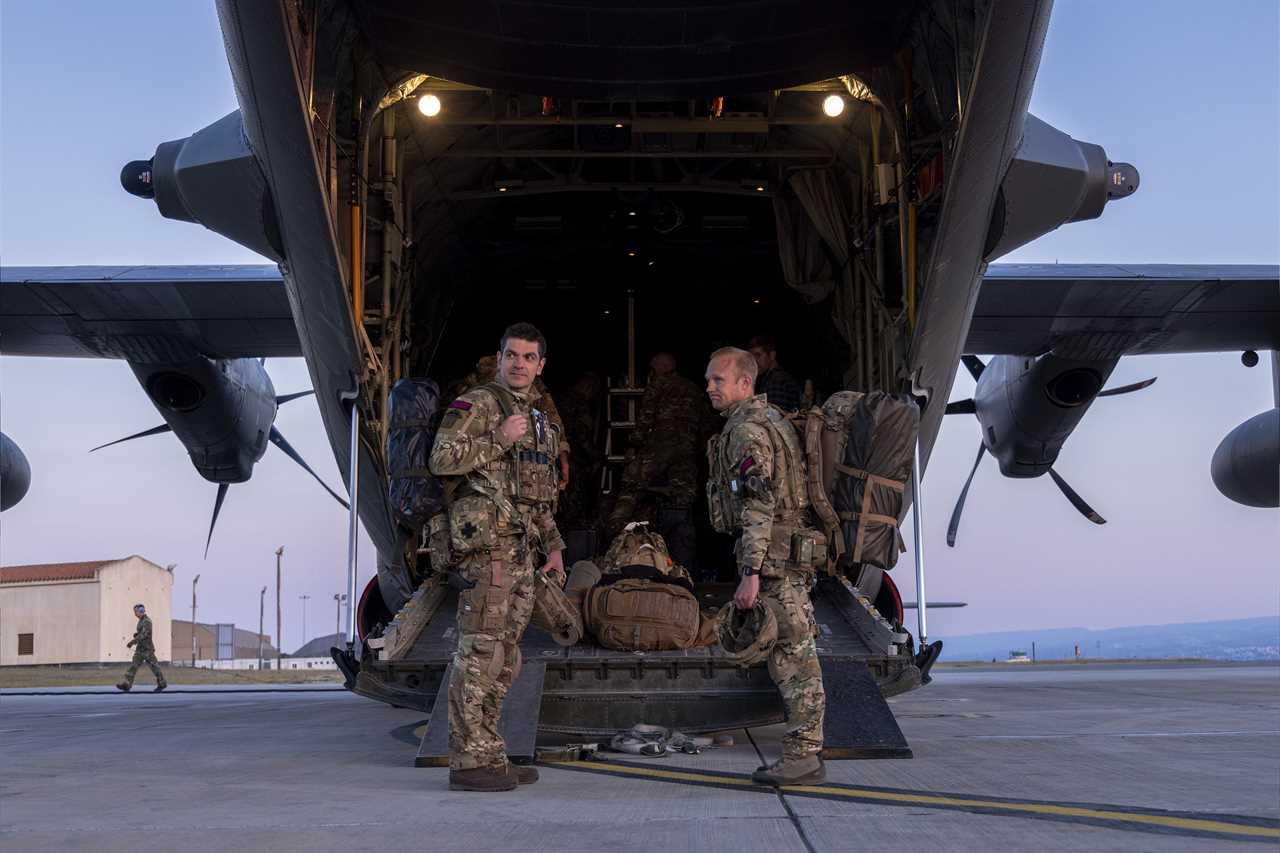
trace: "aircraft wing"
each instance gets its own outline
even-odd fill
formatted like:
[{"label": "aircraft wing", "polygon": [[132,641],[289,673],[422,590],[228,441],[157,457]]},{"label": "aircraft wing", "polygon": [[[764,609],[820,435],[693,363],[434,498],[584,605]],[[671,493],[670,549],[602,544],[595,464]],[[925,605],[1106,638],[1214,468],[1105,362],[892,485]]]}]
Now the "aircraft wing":
[{"label": "aircraft wing", "polygon": [[1280,267],[1269,265],[1047,265],[995,264],[987,268],[966,342],[967,353],[1033,355],[1053,349],[1087,352],[1096,357],[1141,354],[1280,349]]},{"label": "aircraft wing", "polygon": [[198,354],[216,358],[301,356],[301,350],[289,302],[278,268],[273,265],[241,265],[233,266],[55,267],[0,267],[0,354],[54,357],[121,358],[142,361],[184,361]]}]

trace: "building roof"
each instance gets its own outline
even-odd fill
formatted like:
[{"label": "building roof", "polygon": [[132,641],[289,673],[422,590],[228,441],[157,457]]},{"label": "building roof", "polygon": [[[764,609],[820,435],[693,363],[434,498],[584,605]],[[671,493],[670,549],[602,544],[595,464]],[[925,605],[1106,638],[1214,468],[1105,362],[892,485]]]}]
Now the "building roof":
[{"label": "building roof", "polygon": [[92,561],[50,564],[37,564],[0,567],[0,584],[47,581],[88,580],[95,579],[102,567],[121,562],[122,558]]}]

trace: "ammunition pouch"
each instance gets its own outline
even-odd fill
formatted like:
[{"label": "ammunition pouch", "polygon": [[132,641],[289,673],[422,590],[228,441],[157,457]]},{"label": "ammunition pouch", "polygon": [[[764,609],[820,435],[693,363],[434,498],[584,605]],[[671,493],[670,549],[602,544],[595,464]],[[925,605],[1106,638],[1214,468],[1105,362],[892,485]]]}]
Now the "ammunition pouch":
[{"label": "ammunition pouch", "polygon": [[497,506],[494,500],[486,496],[473,493],[453,500],[448,513],[448,536],[450,548],[454,556],[459,557],[476,552],[493,550],[497,546],[498,538]]}]

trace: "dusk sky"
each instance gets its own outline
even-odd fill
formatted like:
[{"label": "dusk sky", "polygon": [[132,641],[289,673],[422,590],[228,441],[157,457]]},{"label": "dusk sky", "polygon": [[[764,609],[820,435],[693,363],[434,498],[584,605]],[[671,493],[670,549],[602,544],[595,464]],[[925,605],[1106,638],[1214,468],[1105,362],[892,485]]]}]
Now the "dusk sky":
[{"label": "dusk sky", "polygon": [[[989,458],[974,478],[957,549],[945,547],[946,524],[980,439],[972,416],[948,417],[923,485],[929,598],[969,601],[968,609],[933,612],[930,636],[1057,626],[1109,627],[1269,615],[1280,609],[1277,559],[1280,513],[1234,505],[1215,491],[1208,462],[1219,441],[1236,425],[1273,405],[1268,361],[1246,370],[1237,353],[1125,358],[1109,380],[1112,387],[1158,375],[1150,390],[1097,402],[1066,445],[1055,469],[1110,522],[1098,528],[1078,516],[1049,479],[1005,480]],[[1277,263],[1280,257],[1280,14],[1275,0],[1147,3],[1064,0],[1055,7],[1031,109],[1050,124],[1139,167],[1142,187],[1132,198],[1111,204],[1098,221],[1069,225],[1004,258],[1004,262]],[[158,424],[162,421],[123,361],[0,358],[1,425],[32,462],[33,484],[24,502],[0,517],[0,564],[107,559],[137,553],[161,565],[176,563],[173,615],[189,619],[191,579],[200,572],[200,618],[257,629],[259,588],[267,585],[268,632],[274,635],[274,549],[285,545],[284,646],[289,652],[301,644],[304,594],[310,637],[335,629],[334,595],[345,587],[346,513],[302,471],[271,447],[248,483],[231,488],[207,561],[201,554],[216,487],[198,476],[178,440],[162,435],[87,454],[88,448]],[[199,226],[162,219],[153,205],[124,194],[117,177],[125,161],[149,157],[161,141],[181,138],[237,108],[212,2],[59,3],[6,0],[0,6],[0,262],[7,265],[262,263],[262,258]],[[276,424],[319,474],[340,492],[343,488],[313,399],[284,405]],[[267,362],[278,394],[311,387],[301,359]],[[893,573],[906,598],[915,598],[910,552]],[[373,571],[373,550],[366,540],[360,554],[362,586]],[[951,399],[971,396],[974,382],[961,370]]]}]

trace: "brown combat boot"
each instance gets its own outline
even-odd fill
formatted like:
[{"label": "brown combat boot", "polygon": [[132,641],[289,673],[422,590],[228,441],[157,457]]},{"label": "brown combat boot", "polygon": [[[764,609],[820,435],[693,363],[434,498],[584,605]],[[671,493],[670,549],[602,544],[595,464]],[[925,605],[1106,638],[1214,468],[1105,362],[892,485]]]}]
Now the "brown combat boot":
[{"label": "brown combat boot", "polygon": [[519,785],[525,785],[532,784],[538,781],[539,777],[539,772],[534,766],[509,764],[508,767],[508,773],[514,777]]},{"label": "brown combat boot", "polygon": [[752,776],[752,780],[757,783],[777,787],[791,785],[800,785],[817,783],[825,780],[825,768],[820,756],[812,755],[802,758],[784,758],[773,764],[757,769]]},{"label": "brown combat boot", "polygon": [[119,682],[116,686],[119,690],[123,692],[127,692],[131,690],[132,685],[124,682]]},{"label": "brown combat boot", "polygon": [[515,789],[518,783],[516,776],[506,770],[493,767],[483,767],[463,770],[449,770],[449,789],[459,791],[492,792],[509,791]]}]

